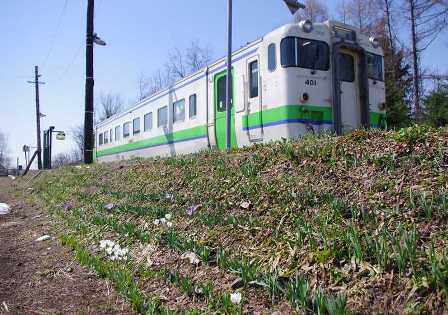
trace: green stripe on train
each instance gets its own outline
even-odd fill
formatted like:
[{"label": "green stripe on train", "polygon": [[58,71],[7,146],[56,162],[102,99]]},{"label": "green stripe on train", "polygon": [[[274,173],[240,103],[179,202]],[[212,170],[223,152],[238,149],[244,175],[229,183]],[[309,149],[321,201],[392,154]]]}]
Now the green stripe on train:
[{"label": "green stripe on train", "polygon": [[258,112],[243,116],[242,121],[245,129],[263,124],[268,124],[290,119],[300,119],[314,121],[332,121],[332,109],[328,106],[306,105],[287,105],[262,111],[262,115]]},{"label": "green stripe on train", "polygon": [[[300,119],[313,122],[327,122],[332,123],[332,108],[328,106],[306,105],[288,105],[279,107],[261,111],[263,113],[257,112],[247,115],[243,115],[242,120],[243,128],[245,129],[257,126],[293,119]],[[370,124],[373,126],[383,126],[385,119],[385,113],[370,112],[369,115]]]},{"label": "green stripe on train", "polygon": [[[313,121],[332,121],[332,108],[327,106],[303,105],[288,105],[285,106],[264,110],[260,116],[259,112],[242,116],[244,129],[264,124],[274,123],[290,119],[301,119]],[[100,157],[136,150],[157,146],[179,141],[184,141],[207,136],[207,126],[203,125],[147,139],[137,141],[107,149],[96,151],[96,157]],[[369,117],[371,125],[376,126],[381,126],[385,120],[385,114],[382,113],[370,112]]]},{"label": "green stripe on train", "polygon": [[172,143],[173,142],[184,141],[197,138],[204,137],[207,135],[207,126],[205,125],[195,127],[163,135],[147,139],[145,139],[121,145],[111,148],[97,151],[97,157],[101,157],[114,154],[135,150],[143,149],[151,147],[156,146]]},{"label": "green stripe on train", "polygon": [[386,114],[384,113],[371,112],[369,113],[369,117],[370,125],[372,126],[384,128],[386,127]]}]

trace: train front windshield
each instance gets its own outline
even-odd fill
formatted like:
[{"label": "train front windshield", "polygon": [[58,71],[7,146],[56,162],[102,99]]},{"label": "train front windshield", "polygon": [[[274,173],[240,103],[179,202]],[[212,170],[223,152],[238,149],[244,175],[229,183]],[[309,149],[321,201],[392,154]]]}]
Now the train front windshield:
[{"label": "train front windshield", "polygon": [[373,80],[380,81],[384,81],[383,66],[383,58],[382,56],[370,53],[367,53],[367,67],[368,77]]},{"label": "train front windshield", "polygon": [[281,63],[283,67],[297,67],[309,69],[327,71],[329,68],[329,47],[326,42],[295,37],[285,37],[281,43]]}]

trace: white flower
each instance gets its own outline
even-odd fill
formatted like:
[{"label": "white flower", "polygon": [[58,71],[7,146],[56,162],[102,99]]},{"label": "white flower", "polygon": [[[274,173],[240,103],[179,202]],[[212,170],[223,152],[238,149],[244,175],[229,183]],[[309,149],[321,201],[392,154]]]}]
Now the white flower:
[{"label": "white flower", "polygon": [[165,213],[165,219],[167,220],[171,220],[172,216],[172,214],[171,213],[167,213],[166,215]]},{"label": "white flower", "polygon": [[163,225],[164,224],[166,223],[166,219],[165,218],[161,218],[160,221]]},{"label": "white flower", "polygon": [[156,226],[160,224],[160,220],[159,219],[155,219],[153,222],[155,226],[156,224]]},{"label": "white flower", "polygon": [[173,225],[173,223],[169,221],[166,223],[166,224],[168,228],[171,228]]},{"label": "white flower", "polygon": [[103,241],[100,241],[100,247],[101,249],[105,249],[107,245],[106,241],[105,240],[101,240]]},{"label": "white flower", "polygon": [[112,253],[112,249],[113,248],[110,247],[106,248],[106,253],[109,255],[113,254]]},{"label": "white flower", "polygon": [[241,293],[240,292],[236,292],[231,294],[231,302],[236,305],[236,304],[240,304],[242,299]]},{"label": "white flower", "polygon": [[181,259],[188,259],[190,263],[190,264],[195,265],[199,265],[200,261],[199,257],[194,253],[192,252],[185,252],[185,253],[181,255]]}]

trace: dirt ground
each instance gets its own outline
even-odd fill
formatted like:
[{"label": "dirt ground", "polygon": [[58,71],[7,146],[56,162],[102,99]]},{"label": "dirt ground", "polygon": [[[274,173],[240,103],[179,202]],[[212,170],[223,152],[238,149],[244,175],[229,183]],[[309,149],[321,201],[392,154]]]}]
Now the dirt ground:
[{"label": "dirt ground", "polygon": [[[71,253],[69,249],[61,246],[51,233],[53,223],[51,217],[40,209],[26,203],[20,197],[21,191],[11,185],[12,181],[8,178],[0,178],[0,202],[8,203],[13,210],[7,215],[0,215],[0,314],[133,314],[132,309],[114,290],[110,283],[97,277],[93,272],[79,265]],[[34,241],[39,237],[46,234],[53,237],[49,240],[40,242]]]}]

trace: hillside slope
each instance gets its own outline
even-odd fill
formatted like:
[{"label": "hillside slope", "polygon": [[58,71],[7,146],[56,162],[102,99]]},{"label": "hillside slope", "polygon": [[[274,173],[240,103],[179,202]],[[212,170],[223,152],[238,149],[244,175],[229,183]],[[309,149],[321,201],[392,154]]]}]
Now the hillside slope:
[{"label": "hillside slope", "polygon": [[[310,138],[248,148],[228,154],[211,151],[177,158],[138,160],[76,168],[64,168],[43,174],[35,181],[30,198],[45,205],[62,222],[59,231],[62,242],[72,247],[81,263],[93,267],[99,275],[112,279],[120,293],[128,297],[138,312],[146,313],[236,313],[243,312],[288,314],[293,313],[419,313],[423,312],[446,313],[448,296],[448,129],[435,130],[422,127],[412,127],[398,132],[358,131],[346,136]],[[113,248],[101,240],[112,240],[121,246]]]}]

